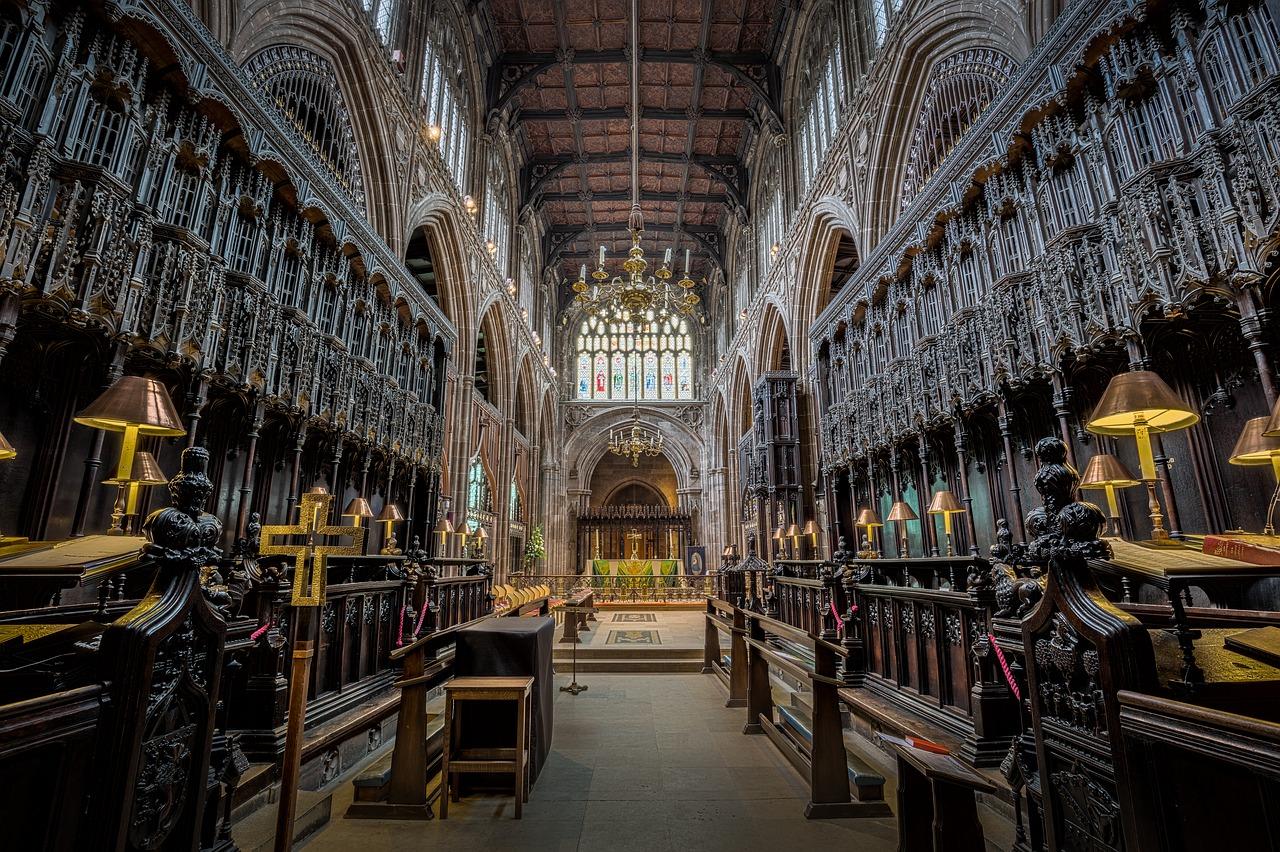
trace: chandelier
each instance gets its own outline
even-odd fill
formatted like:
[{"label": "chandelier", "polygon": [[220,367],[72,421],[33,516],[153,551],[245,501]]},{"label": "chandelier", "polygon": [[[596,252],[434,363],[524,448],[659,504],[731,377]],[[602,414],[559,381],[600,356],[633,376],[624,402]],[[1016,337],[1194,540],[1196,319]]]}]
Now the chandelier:
[{"label": "chandelier", "polygon": [[609,437],[609,449],[613,454],[630,459],[633,467],[638,467],[641,456],[656,456],[662,453],[664,442],[663,435],[655,429],[642,423],[639,418],[638,406],[633,406],[632,417],[628,423],[611,429]]},{"label": "chandelier", "polygon": [[632,0],[630,17],[631,37],[630,57],[631,61],[631,210],[627,228],[631,235],[632,245],[622,266],[625,274],[612,277],[605,271],[606,247],[601,244],[597,268],[590,274],[595,284],[587,284],[587,264],[582,265],[579,278],[572,286],[574,301],[591,315],[609,315],[637,324],[656,315],[663,320],[675,313],[691,316],[701,300],[692,290],[696,286],[689,273],[691,251],[685,250],[684,275],[672,286],[672,250],[668,247],[661,267],[653,274],[645,275],[649,263],[640,244],[644,223],[640,203],[640,179],[639,172],[640,150],[639,120],[642,114],[639,90],[639,0]]},{"label": "chandelier", "polygon": [[633,208],[630,223],[632,245],[623,264],[624,276],[611,276],[605,271],[606,247],[600,246],[598,266],[590,275],[595,284],[587,284],[587,266],[582,264],[579,279],[572,284],[576,302],[591,315],[614,315],[633,323],[639,323],[654,313],[661,319],[677,313],[684,316],[692,316],[701,299],[693,290],[695,283],[689,276],[690,252],[686,250],[684,275],[672,285],[672,250],[667,247],[662,265],[653,275],[644,275],[649,266],[640,242],[643,231],[643,222],[638,205]]}]

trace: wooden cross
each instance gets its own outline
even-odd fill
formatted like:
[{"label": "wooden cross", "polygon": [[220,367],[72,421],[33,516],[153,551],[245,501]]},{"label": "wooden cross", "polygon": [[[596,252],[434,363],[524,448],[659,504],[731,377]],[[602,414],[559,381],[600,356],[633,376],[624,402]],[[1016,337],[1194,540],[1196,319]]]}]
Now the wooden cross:
[{"label": "wooden cross", "polygon": [[[332,555],[362,555],[365,529],[359,526],[347,527],[330,525],[328,521],[333,498],[330,494],[308,493],[302,495],[299,521],[295,524],[263,526],[261,532],[260,555],[293,555],[294,569],[291,604],[300,607],[304,606],[319,607],[325,599],[327,571],[327,558]],[[331,536],[351,536],[352,545],[320,544],[319,539]],[[272,543],[272,539],[290,536],[306,536],[306,544]],[[310,571],[305,570],[308,560],[311,564]]]}]

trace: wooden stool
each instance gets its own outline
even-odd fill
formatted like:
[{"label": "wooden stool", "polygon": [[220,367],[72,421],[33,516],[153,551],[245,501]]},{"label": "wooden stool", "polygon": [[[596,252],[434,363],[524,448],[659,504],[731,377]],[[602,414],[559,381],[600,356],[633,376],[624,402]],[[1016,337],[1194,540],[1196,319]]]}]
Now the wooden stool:
[{"label": "wooden stool", "polygon": [[[513,773],[515,780],[515,819],[522,819],[522,806],[528,795],[529,749],[531,717],[531,693],[534,677],[459,677],[445,684],[446,697],[443,735],[442,782],[439,815],[440,820],[447,819],[449,802],[458,800],[458,781],[454,776],[460,773]],[[517,727],[514,748],[454,749],[454,743],[460,740],[461,723],[454,705],[466,701],[517,701]]]}]

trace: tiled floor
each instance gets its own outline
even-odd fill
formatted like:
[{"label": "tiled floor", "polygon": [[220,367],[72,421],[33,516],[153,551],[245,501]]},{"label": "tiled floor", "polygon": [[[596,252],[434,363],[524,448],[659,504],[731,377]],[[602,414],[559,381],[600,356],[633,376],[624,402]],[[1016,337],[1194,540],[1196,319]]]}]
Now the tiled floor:
[{"label": "tiled floor", "polygon": [[422,823],[341,819],[351,795],[349,783],[334,797],[334,821],[305,845],[306,852],[430,848],[452,852],[512,850],[593,850],[651,852],[695,850],[742,851],[828,848],[875,852],[896,849],[896,831],[891,819],[812,821],[804,820],[805,789],[801,779],[762,736],[742,735],[745,710],[723,708],[724,690],[708,675],[593,675],[583,679],[591,688],[577,697],[557,691],[553,750],[519,822],[511,819],[511,799],[503,797],[469,798],[450,809],[449,820]]},{"label": "tiled floor", "polygon": [[[656,632],[658,641],[651,644],[670,649],[702,648],[704,643],[705,615],[702,611],[662,609],[639,612],[601,608],[596,614],[596,621],[590,623],[591,630],[580,633],[580,647],[598,647],[623,643],[609,641],[609,633],[625,634],[639,630]],[[652,621],[639,622],[613,621],[617,615],[652,617]]]}]

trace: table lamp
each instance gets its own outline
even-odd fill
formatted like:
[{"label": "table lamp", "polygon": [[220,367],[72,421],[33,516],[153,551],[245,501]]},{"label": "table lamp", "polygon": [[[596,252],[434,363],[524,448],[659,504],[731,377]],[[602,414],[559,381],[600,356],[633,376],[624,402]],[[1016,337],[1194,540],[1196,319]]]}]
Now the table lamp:
[{"label": "table lamp", "polygon": [[186,434],[166,387],[159,381],[139,376],[123,376],[74,418],[74,422],[101,430],[123,432],[122,446],[114,480],[128,481],[132,472],[138,436],[174,437]]},{"label": "table lamp", "polygon": [[447,542],[449,536],[455,533],[453,525],[447,514],[442,514],[433,531],[439,538],[439,549],[437,555],[442,556],[446,555]]},{"label": "table lamp", "polygon": [[1275,437],[1268,434],[1269,423],[1274,419],[1274,416],[1253,418],[1246,422],[1228,460],[1232,465],[1247,466],[1271,465],[1277,480],[1277,486],[1273,492],[1268,505],[1264,535],[1275,535],[1273,518],[1277,497],[1280,497],[1280,429]]},{"label": "table lamp", "polygon": [[809,538],[813,549],[814,557],[818,559],[818,540],[819,532],[816,523],[813,519],[809,519],[804,526],[802,535]]},{"label": "table lamp", "polygon": [[[1139,483],[1118,458],[1111,454],[1099,453],[1090,459],[1082,476],[1079,487],[1086,490],[1105,489],[1109,515],[1109,528],[1106,538],[1121,538],[1116,489],[1135,486]],[[1280,440],[1276,444],[1280,448]]]},{"label": "table lamp", "polygon": [[[357,497],[352,499],[342,513],[343,516],[352,518],[352,526],[356,528],[361,528],[364,518],[372,518],[374,515],[367,500],[362,497]],[[366,537],[363,541],[367,541]]]},{"label": "table lamp", "polygon": [[786,538],[790,540],[791,544],[791,558],[799,558],[799,538],[801,534],[798,524],[792,522],[787,528],[785,534]]},{"label": "table lamp", "polygon": [[944,489],[938,491],[933,494],[932,500],[927,512],[933,515],[942,515],[944,522],[944,529],[947,540],[947,557],[954,556],[953,541],[953,530],[952,515],[964,513],[965,510],[953,493],[949,490]]},{"label": "table lamp", "polygon": [[164,484],[168,481],[151,452],[139,451],[134,454],[134,463],[128,479],[121,480],[117,476],[104,480],[103,484],[116,485],[124,490],[124,499],[117,499],[113,508],[112,525],[108,532],[112,535],[123,535],[125,531],[124,524],[125,518],[137,515],[137,504],[141,488]]},{"label": "table lamp", "polygon": [[1147,486],[1153,541],[1164,542],[1170,538],[1163,526],[1163,516],[1156,492],[1157,473],[1149,434],[1176,431],[1190,427],[1199,421],[1199,415],[1188,407],[1159,375],[1151,371],[1141,370],[1113,375],[1086,428],[1092,433],[1110,436],[1133,436],[1137,443],[1140,465],[1140,477]]},{"label": "table lamp", "polygon": [[887,516],[887,520],[894,523],[898,532],[900,552],[901,557],[909,557],[909,543],[905,525],[906,521],[918,520],[918,517],[909,504],[901,500],[896,500]]},{"label": "table lamp", "polygon": [[387,503],[383,508],[376,521],[385,525],[384,540],[384,545],[381,551],[382,555],[399,555],[400,551],[394,531],[394,524],[406,519],[396,503]]},{"label": "table lamp", "polygon": [[477,530],[475,534],[477,558],[484,558],[486,550],[488,535],[486,528],[482,525]]},{"label": "table lamp", "polygon": [[877,559],[880,555],[875,546],[875,539],[874,528],[884,526],[872,508],[867,508],[860,511],[855,524],[857,526],[867,528],[867,537],[872,557]]}]

